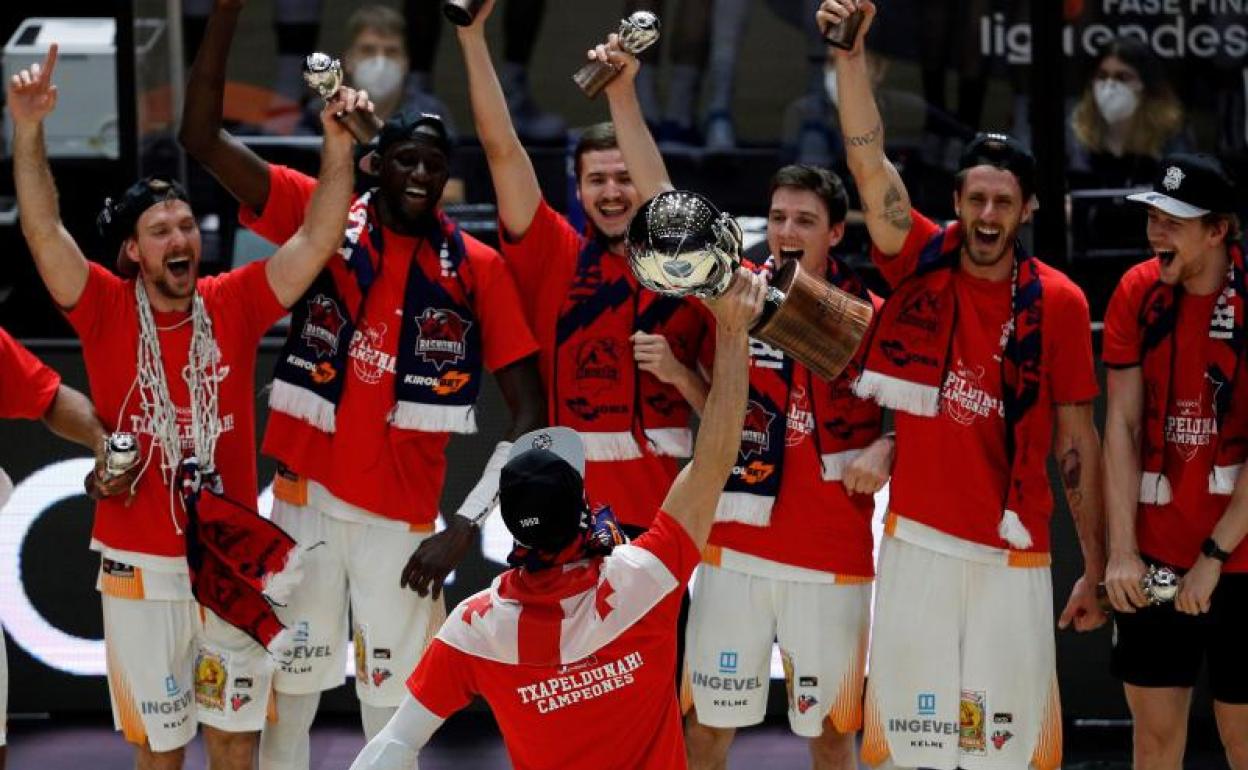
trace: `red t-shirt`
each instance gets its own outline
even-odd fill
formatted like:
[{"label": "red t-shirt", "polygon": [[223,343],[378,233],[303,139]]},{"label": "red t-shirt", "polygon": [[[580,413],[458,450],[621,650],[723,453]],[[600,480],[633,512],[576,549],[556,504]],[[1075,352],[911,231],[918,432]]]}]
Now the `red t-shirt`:
[{"label": "red t-shirt", "polygon": [[[1174,355],[1165,428],[1164,471],[1172,487],[1172,501],[1165,505],[1140,504],[1137,519],[1137,542],[1142,553],[1180,568],[1189,568],[1200,554],[1200,546],[1224,513],[1230,497],[1210,494],[1207,481],[1215,460],[1217,440],[1212,394],[1206,383],[1205,372],[1215,342],[1208,338],[1209,321],[1219,293],[1199,296],[1180,293],[1174,341]],[[1160,265],[1154,258],[1129,269],[1113,294],[1105,318],[1103,360],[1108,367],[1125,368],[1140,365],[1143,328],[1139,323],[1142,298],[1160,277]],[[1223,569],[1230,572],[1248,572],[1248,546],[1240,543]],[[1241,369],[1236,382],[1241,383],[1245,374]]]},{"label": "red t-shirt", "polygon": [[[699,559],[698,551],[681,524],[660,511],[650,530],[631,544],[658,561],[646,567],[634,554],[613,554],[594,566],[599,581],[577,600],[564,600],[563,641],[572,636],[592,636],[611,624],[613,614],[625,616],[630,624],[610,641],[567,665],[531,665],[508,663],[466,652],[446,640],[446,628],[458,622],[513,629],[526,623],[522,610],[518,622],[512,608],[488,601],[494,595],[488,590],[462,603],[448,618],[447,625],[426,651],[408,682],[409,691],[429,710],[443,719],[467,705],[476,694],[484,698],[494,712],[512,761],[517,770],[618,768],[668,770],[686,767],[680,710],[673,685],[676,662],[676,624],[683,588]],[[486,642],[500,648],[506,646],[505,633],[499,633]],[[663,585],[653,579],[656,570],[663,572]],[[509,653],[491,650],[501,658]]]},{"label": "red t-shirt", "polygon": [[[339,499],[391,519],[427,526],[437,518],[446,467],[445,451],[451,435],[394,428],[387,420],[394,403],[397,354],[408,273],[419,241],[419,259],[434,276],[440,268],[438,256],[425,240],[385,229],[381,272],[370,289],[362,318],[358,319],[348,354],[350,362],[337,412],[335,435],[300,430],[300,419],[271,410],[262,450],[297,473],[323,484]],[[525,322],[513,282],[497,252],[465,233],[466,267],[459,270],[482,328],[484,365],[493,372],[534,353],[538,350]],[[282,243],[295,233],[302,223],[317,180],[294,170],[274,164],[270,166],[270,193],[263,213],[258,216],[242,208],[241,222],[271,242]]]},{"label": "red t-shirt", "polygon": [[867,577],[873,576],[873,538],[871,523],[875,501],[871,495],[850,495],[841,481],[824,481],[813,433],[814,427],[808,394],[812,386],[809,372],[799,363],[794,362],[780,490],[772,509],[768,526],[760,527],[734,522],[718,522],[712,527],[709,544],[784,564],[831,573]]},{"label": "red t-shirt", "polygon": [[[999,359],[1003,328],[1011,316],[1011,281],[990,282],[956,270],[953,277],[958,313],[938,415],[931,417],[895,412],[896,456],[890,488],[890,508],[898,514],[962,539],[1001,548],[1003,543],[998,531],[1011,472],[1006,446],[1002,377]],[[1032,408],[1041,424],[1053,424],[1055,404],[1089,402],[1099,394],[1092,350],[1089,309],[1083,292],[1063,274],[1041,262],[1040,271],[1044,289],[1040,393]],[[1023,509],[1017,512],[1033,538],[1032,552],[1050,551],[1049,522],[1053,501],[1044,463],[1025,470]],[[873,258],[886,279],[894,286],[915,271],[921,250],[933,238],[943,237],[943,229],[915,210],[912,229],[901,251],[892,257],[873,251]],[[1047,456],[1053,436],[1050,430],[1034,456]]]},{"label": "red t-shirt", "polygon": [[[552,419],[556,412],[553,372],[556,349],[556,326],[560,311],[572,287],[578,258],[587,240],[543,200],[523,238],[513,239],[500,226],[500,240],[504,257],[520,291],[526,316],[540,346],[540,367],[546,384]],[[609,504],[620,522],[646,528],[679,470],[675,459],[647,454],[635,460],[587,463],[585,477],[587,492],[592,502]],[[694,341],[691,350],[697,351],[705,331],[705,316],[693,302],[664,327]],[[631,363],[632,341],[620,339],[620,349],[627,351]],[[633,292],[642,290],[629,275]],[[623,259],[609,253],[603,259]]]},{"label": "red t-shirt", "polygon": [[0,329],[0,417],[35,420],[43,417],[51,406],[61,383],[60,376],[9,335],[7,331]]},{"label": "red t-shirt", "polygon": [[[256,350],[262,335],[286,312],[270,286],[262,262],[223,274],[199,279],[196,289],[203,299],[221,355],[218,414],[222,427],[214,458],[227,495],[242,501],[254,500],[258,489],[254,440],[255,370]],[[136,433],[145,458],[153,436],[141,415],[136,380],[139,321],[133,280],[123,280],[93,262],[83,294],[66,316],[80,338],[94,405],[105,428]],[[122,495],[97,502],[93,539],[108,548],[156,556],[177,557],[185,554],[185,538],[176,532],[170,515],[171,493],[161,474],[159,448],[137,486],[136,498],[128,508]],[[187,363],[192,330],[188,312],[154,312],[166,381],[183,433],[184,449],[189,449],[190,398],[182,372]],[[186,523],[179,505],[177,512],[180,526]]]}]

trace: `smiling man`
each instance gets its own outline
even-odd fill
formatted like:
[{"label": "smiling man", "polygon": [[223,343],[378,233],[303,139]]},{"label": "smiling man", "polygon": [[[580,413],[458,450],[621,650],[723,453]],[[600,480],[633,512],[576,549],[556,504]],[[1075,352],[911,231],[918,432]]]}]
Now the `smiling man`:
[{"label": "smiling man", "polygon": [[[254,448],[255,352],[262,335],[294,304],[321,271],[345,225],[352,180],[352,139],[331,114],[365,104],[345,88],[322,113],[326,136],[317,191],[308,202],[308,219],[271,258],[215,277],[199,276],[202,242],[196,218],[180,184],[147,177],[104,205],[99,229],[122,278],[86,258],[62,223],[44,141],[43,120],[56,108],[55,45],[44,62],[11,77],[6,104],[14,124],[14,176],[23,233],[48,292],[79,335],[95,406],[108,430],[135,433],[143,460],[131,499],[101,498],[96,507],[91,547],[103,555],[99,579],[115,726],[136,746],[137,766],[146,770],[181,767],[186,746],[202,723],[210,766],[224,770],[251,769],[259,731],[265,719],[272,672],[264,645],[277,650],[281,627],[252,577],[272,574],[267,556],[241,551],[254,543],[265,553],[289,553],[294,542],[235,501],[254,499],[258,489]],[[217,479],[216,495],[205,493],[197,508],[183,496],[187,460]],[[229,543],[212,537],[210,529],[230,531]],[[198,526],[205,519],[221,527]]]},{"label": "smiling man", "polygon": [[593,125],[582,134],[575,150],[577,195],[590,221],[588,233],[579,233],[544,200],[532,162],[518,139],[486,42],[485,25],[495,3],[487,0],[471,25],[456,30],[467,68],[476,129],[490,167],[498,202],[503,253],[521,291],[526,314],[541,346],[541,368],[547,389],[551,423],[576,428],[586,443],[587,461],[585,483],[591,500],[611,500],[618,519],[633,534],[649,525],[677,468],[676,459],[690,455],[689,398],[697,398],[699,379],[692,368],[706,330],[703,312],[692,302],[642,291],[627,265],[625,237],[628,224],[641,201],[610,124]]},{"label": "smiling man", "polygon": [[839,110],[850,169],[859,189],[873,246],[872,258],[894,290],[879,315],[857,391],[896,411],[896,457],[877,584],[862,755],[872,767],[890,758],[898,766],[944,768],[1032,767],[1051,770],[1060,764],[1061,726],[1055,669],[1049,529],[1053,501],[1045,471],[1048,452],[1054,450],[1084,552],[1085,573],[1075,586],[1060,622],[1086,631],[1105,622],[1094,595],[1104,567],[1099,454],[1091,403],[1097,392],[1087,302],[1071,280],[1027,253],[1017,235],[1032,213],[1036,161],[1018,142],[1001,134],[979,134],[961,159],[953,200],[958,220],[944,228],[913,210],[897,170],[884,154],[884,128],[874,100],[862,45],[876,8],[861,0],[824,0],[816,14],[821,30],[863,10],[863,27],[852,51],[838,53]]},{"label": "smiling man", "polygon": [[[1248,438],[1248,378],[1245,374],[1245,302],[1248,286],[1234,187],[1219,161],[1207,155],[1176,154],[1164,159],[1152,191],[1130,196],[1149,207],[1147,236],[1156,256],[1127,271],[1114,294],[1106,316],[1104,358],[1109,374],[1105,444],[1106,498],[1110,553],[1105,584],[1116,614],[1112,671],[1123,682],[1134,722],[1134,750],[1136,770],[1159,770],[1182,766],[1192,689],[1204,663],[1208,665],[1216,719],[1231,768],[1248,769],[1248,669],[1242,649],[1248,603],[1248,549],[1241,545],[1248,530],[1248,474],[1240,474]],[[1168,566],[1183,576],[1174,604],[1150,606],[1140,586],[1147,565]],[[1167,655],[1156,655],[1157,644],[1165,645]]]},{"label": "smiling man", "polygon": [[[279,614],[299,632],[294,655],[280,666],[275,678],[279,719],[266,727],[259,755],[265,769],[308,768],[308,734],[322,691],[342,684],[349,607],[356,653],[356,689],[368,738],[389,720],[403,693],[402,675],[416,666],[426,641],[445,615],[440,593],[443,580],[467,552],[496,495],[509,440],[500,442],[476,486],[439,534],[434,533],[447,465],[446,449],[452,435],[476,432],[476,404],[487,368],[494,373],[512,417],[507,439],[545,424],[545,412],[534,341],[521,310],[516,288],[498,253],[462,231],[439,207],[448,177],[451,141],[439,116],[399,112],[387,120],[363,166],[377,177],[377,186],[354,199],[333,260],[294,309],[290,332],[276,368],[263,451],[279,461],[273,518],[305,544],[326,543],[309,554],[306,580]],[[317,181],[291,168],[268,164],[221,129],[225,67],[241,4],[235,0],[218,0],[190,75],[181,141],[241,201],[241,222],[275,244],[284,241],[304,223]]]}]

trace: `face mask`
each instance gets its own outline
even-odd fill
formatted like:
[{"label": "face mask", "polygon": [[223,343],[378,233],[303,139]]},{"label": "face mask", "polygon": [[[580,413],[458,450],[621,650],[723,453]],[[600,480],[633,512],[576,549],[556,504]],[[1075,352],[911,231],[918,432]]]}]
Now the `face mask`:
[{"label": "face mask", "polygon": [[1115,124],[1130,118],[1136,111],[1139,101],[1139,97],[1136,91],[1129,86],[1115,80],[1099,80],[1094,83],[1093,94],[1097,106],[1103,118],[1110,124]]},{"label": "face mask", "polygon": [[395,93],[402,83],[404,76],[402,69],[397,61],[383,55],[378,55],[362,60],[356,64],[352,77],[353,84],[356,88],[366,90],[373,99],[383,99]]}]

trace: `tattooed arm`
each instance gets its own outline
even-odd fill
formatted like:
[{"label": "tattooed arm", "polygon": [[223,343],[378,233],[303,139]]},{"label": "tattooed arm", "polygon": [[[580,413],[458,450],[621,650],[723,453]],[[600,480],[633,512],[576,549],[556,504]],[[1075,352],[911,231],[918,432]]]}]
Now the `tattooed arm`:
[{"label": "tattooed arm", "polygon": [[854,49],[844,53],[838,51],[836,70],[839,94],[838,106],[849,168],[859,191],[867,225],[873,245],[884,255],[894,255],[901,251],[911,227],[911,204],[909,196],[897,170],[884,154],[884,126],[872,92],[864,51],[863,41],[875,14],[874,3],[856,0],[824,0],[816,17],[821,29],[844,18],[857,7],[866,12]]},{"label": "tattooed arm", "polygon": [[1100,440],[1094,423],[1092,403],[1058,404],[1056,408],[1056,435],[1054,446],[1063,488],[1073,517],[1084,560],[1084,573],[1076,583],[1058,624],[1063,628],[1073,624],[1077,631],[1087,631],[1097,628],[1106,621],[1106,615],[1097,604],[1096,589],[1104,574],[1105,560],[1105,537],[1100,464]]}]

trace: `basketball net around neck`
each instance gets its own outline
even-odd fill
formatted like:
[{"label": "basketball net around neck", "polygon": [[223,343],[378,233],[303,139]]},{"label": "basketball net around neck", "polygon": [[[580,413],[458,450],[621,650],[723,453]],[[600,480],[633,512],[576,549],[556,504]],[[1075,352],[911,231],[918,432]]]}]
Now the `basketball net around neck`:
[{"label": "basketball net around neck", "polygon": [[[162,451],[161,474],[170,491],[170,515],[176,531],[182,534],[173,505],[174,492],[180,466],[184,458],[182,436],[166,379],[157,327],[143,281],[135,280],[135,288],[139,325],[135,386],[138,390],[141,424],[149,425],[153,439],[140,476],[150,463],[158,442]],[[193,295],[190,313],[192,333],[187,362],[181,374],[188,387],[191,414],[189,437],[191,453],[206,476],[214,471],[215,448],[221,432],[218,410],[220,350],[214,338],[211,320],[206,311],[202,297],[197,292]]]}]

